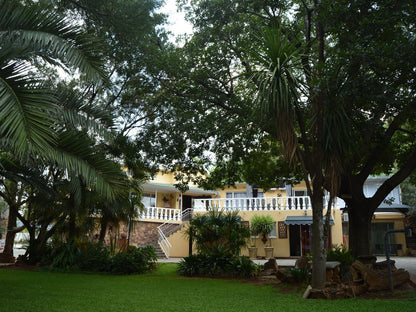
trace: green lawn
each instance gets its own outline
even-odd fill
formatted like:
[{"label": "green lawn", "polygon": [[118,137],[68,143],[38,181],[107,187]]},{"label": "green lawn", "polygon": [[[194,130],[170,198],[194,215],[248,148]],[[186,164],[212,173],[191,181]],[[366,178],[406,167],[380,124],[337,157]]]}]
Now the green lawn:
[{"label": "green lawn", "polygon": [[179,311],[298,311],[305,312],[320,311],[376,311],[416,311],[416,298],[409,300],[357,300],[353,299],[329,301],[319,300],[303,300],[300,293],[284,294],[279,293],[277,289],[269,286],[257,286],[236,280],[201,279],[180,277],[175,274],[176,264],[160,264],[159,269],[152,273],[144,275],[124,276],[97,275],[33,272],[5,269],[0,269],[0,312],[31,311],[66,311],[70,312],[83,311],[121,311],[125,312],[136,311],[156,311],[160,312]]}]

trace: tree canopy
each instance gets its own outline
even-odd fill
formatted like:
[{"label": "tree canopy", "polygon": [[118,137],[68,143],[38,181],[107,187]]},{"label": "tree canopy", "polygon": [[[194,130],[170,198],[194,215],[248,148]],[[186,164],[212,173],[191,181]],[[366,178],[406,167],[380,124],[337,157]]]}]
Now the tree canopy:
[{"label": "tree canopy", "polygon": [[[250,158],[246,156],[271,152],[263,146],[277,146],[276,155],[281,155],[302,173],[314,206],[314,242],[324,233],[322,221],[322,190],[326,189],[345,200],[350,217],[350,235],[354,233],[350,242],[355,255],[369,253],[369,224],[372,214],[388,193],[415,169],[414,115],[415,111],[414,90],[414,9],[410,1],[395,3],[388,1],[248,1],[201,1],[179,1],[194,26],[194,34],[183,47],[167,49],[160,77],[161,87],[156,94],[160,113],[139,132],[138,141],[150,159],[172,169],[206,170],[210,166],[222,168],[214,176],[226,183],[237,180],[241,168],[247,165],[254,168],[253,159],[265,160],[261,157]],[[367,200],[363,194],[363,182],[371,175],[381,173],[393,175],[379,189],[373,198]],[[324,244],[314,247],[314,257],[325,249]],[[363,231],[368,239],[362,240]]]}]

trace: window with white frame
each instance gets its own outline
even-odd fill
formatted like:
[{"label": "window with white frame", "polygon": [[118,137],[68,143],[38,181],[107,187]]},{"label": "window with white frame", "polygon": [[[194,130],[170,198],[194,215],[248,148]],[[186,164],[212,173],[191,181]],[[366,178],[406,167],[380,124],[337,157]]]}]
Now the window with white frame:
[{"label": "window with white frame", "polygon": [[146,207],[156,207],[156,198],[155,194],[147,193],[143,193],[142,202],[145,208]]},{"label": "window with white frame", "polygon": [[226,198],[245,198],[247,197],[247,193],[245,192],[226,192]]}]

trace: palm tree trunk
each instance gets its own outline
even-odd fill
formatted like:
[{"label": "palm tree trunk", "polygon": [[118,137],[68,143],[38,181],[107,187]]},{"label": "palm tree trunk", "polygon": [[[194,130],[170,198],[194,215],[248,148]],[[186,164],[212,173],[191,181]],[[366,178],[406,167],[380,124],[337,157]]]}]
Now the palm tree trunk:
[{"label": "palm tree trunk", "polygon": [[107,228],[108,222],[107,220],[103,218],[102,220],[101,218],[100,227],[99,242],[104,242],[105,237]]},{"label": "palm tree trunk", "polygon": [[8,221],[7,228],[5,243],[5,244],[2,257],[3,261],[12,262],[14,261],[13,256],[13,251],[15,235],[16,234],[15,230],[17,223],[17,215],[14,210],[15,209],[9,209]]}]

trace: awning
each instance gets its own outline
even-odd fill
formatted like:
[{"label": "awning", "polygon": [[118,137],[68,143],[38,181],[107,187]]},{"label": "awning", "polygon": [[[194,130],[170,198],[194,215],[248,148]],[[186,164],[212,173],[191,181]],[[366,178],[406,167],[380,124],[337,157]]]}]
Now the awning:
[{"label": "awning", "polygon": [[[311,225],[313,222],[313,217],[311,216],[287,216],[285,220],[285,224],[288,225]],[[331,215],[330,221],[330,225],[334,225],[334,221]],[[323,219],[325,223],[325,221],[326,217],[324,215]]]},{"label": "awning", "polygon": [[[142,185],[142,190],[145,192],[152,192],[169,193],[167,194],[174,193],[178,193],[180,192],[174,185],[157,183],[147,182]],[[203,196],[217,195],[219,191],[209,190],[205,190],[198,188],[194,188],[190,187],[187,192],[184,193],[184,195]]]}]

